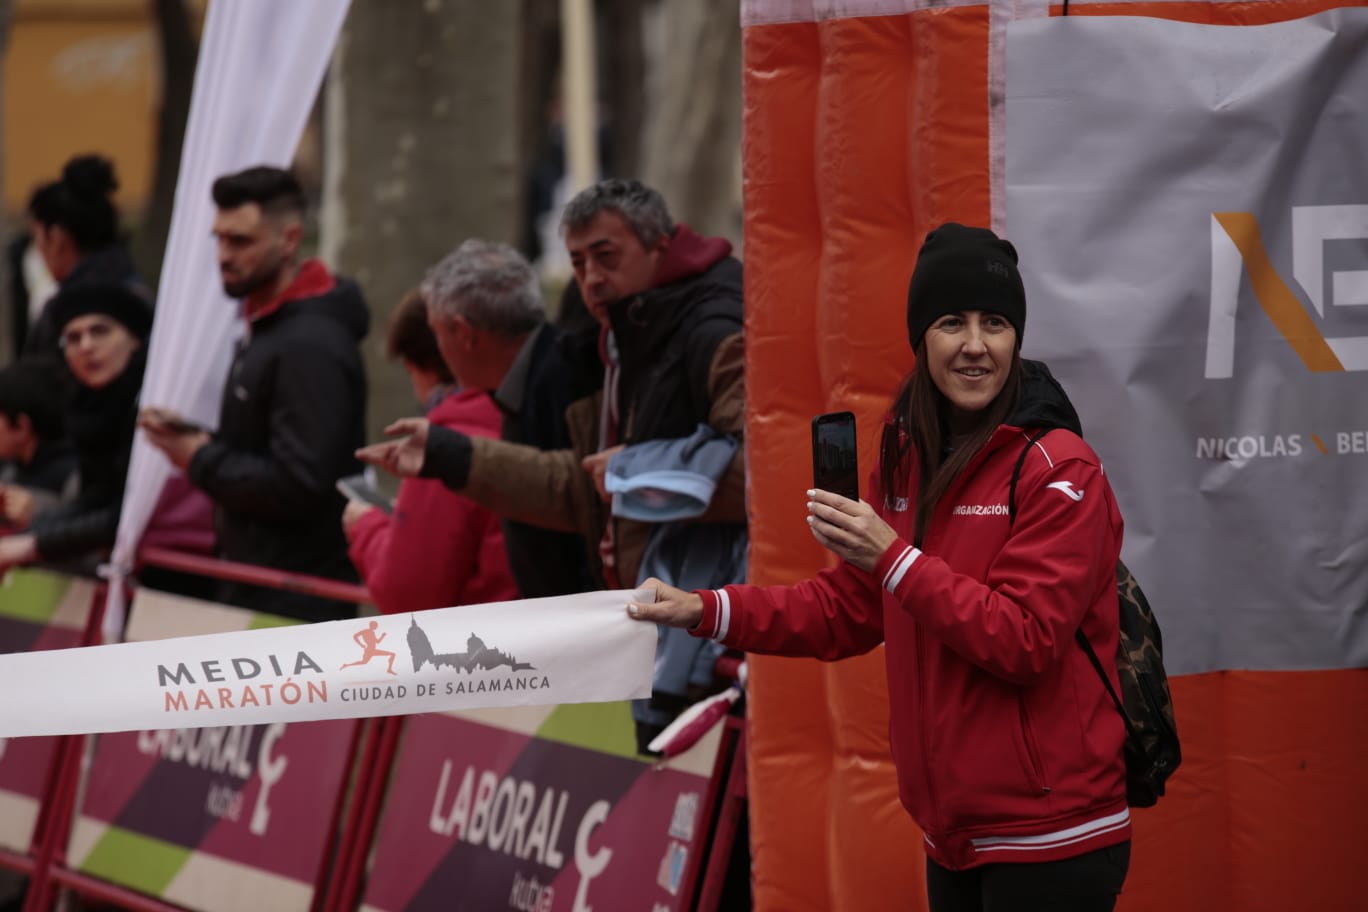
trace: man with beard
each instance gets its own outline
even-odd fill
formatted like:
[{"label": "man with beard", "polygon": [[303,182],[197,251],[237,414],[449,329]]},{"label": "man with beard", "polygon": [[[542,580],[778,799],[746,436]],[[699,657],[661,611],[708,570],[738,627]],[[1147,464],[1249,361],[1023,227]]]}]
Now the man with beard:
[{"label": "man with beard", "polygon": [[[368,330],[369,313],[356,283],[333,275],[319,259],[298,260],[307,201],[298,182],[288,171],[260,165],[216,180],[212,192],[218,211],[213,225],[225,293],[241,300],[248,331],[236,353],[223,393],[218,431],[212,434],[189,426],[165,409],[145,409],[140,422],[150,441],[215,501],[218,553],[225,559],[347,581],[356,581],[339,521],[345,501],[335,490],[335,480],[359,470],[352,453],[364,440],[366,378],[358,346]],[[351,616],[355,606],[298,593],[227,583],[219,595],[220,600],[244,607],[314,621]]]}]

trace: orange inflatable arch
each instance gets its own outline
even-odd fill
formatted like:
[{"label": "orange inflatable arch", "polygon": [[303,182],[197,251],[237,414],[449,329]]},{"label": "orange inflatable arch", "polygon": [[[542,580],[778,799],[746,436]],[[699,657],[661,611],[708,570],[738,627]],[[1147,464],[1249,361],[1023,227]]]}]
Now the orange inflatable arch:
[{"label": "orange inflatable arch", "polygon": [[[822,411],[852,408],[861,422],[861,466],[872,466],[879,422],[898,382],[911,365],[904,320],[905,283],[922,236],[942,220],[1001,225],[1003,214],[995,197],[990,99],[1007,18],[1027,2],[743,0],[745,231],[753,583],[790,582],[813,573],[826,559],[806,532],[802,492],[810,483],[809,417]],[[1135,814],[1136,843],[1121,910],[1368,909],[1358,867],[1368,845],[1356,822],[1368,808],[1368,727],[1346,726],[1344,708],[1368,704],[1368,671],[1216,672],[1173,679],[1185,762],[1161,805]],[[886,738],[887,708],[881,651],[829,666],[812,661],[756,658],[751,661],[749,779],[756,907],[764,911],[925,909],[923,840],[899,804]],[[1069,15],[1139,15],[1215,24],[1252,25],[1297,18],[1348,4],[1323,0],[1264,0],[1260,2],[1155,2],[1071,4]]]}]

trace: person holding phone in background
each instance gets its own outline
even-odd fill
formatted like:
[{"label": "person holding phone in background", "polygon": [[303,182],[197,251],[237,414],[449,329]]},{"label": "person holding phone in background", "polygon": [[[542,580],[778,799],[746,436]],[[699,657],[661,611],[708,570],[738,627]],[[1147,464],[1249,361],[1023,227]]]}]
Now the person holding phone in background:
[{"label": "person holding phone in background", "polygon": [[[369,329],[370,314],[357,283],[332,273],[319,258],[301,259],[308,200],[294,174],[276,167],[258,166],[217,178],[212,187],[219,272],[226,295],[239,301],[248,332],[238,345],[222,394],[217,430],[212,435],[167,408],[144,407],[138,420],[147,440],[214,502],[218,557],[352,583],[357,580],[340,522],[345,500],[335,489],[336,480],[361,470],[352,453],[364,440],[367,381],[359,347]],[[224,603],[310,622],[354,617],[356,605],[311,594],[225,581],[214,597]]]},{"label": "person holding phone in background", "polygon": [[[410,374],[418,400],[430,404],[426,418],[438,426],[479,437],[498,436],[501,416],[487,390],[497,386],[505,362],[516,356],[525,334],[543,321],[544,311],[536,273],[521,255],[507,246],[471,239],[430,269],[422,290],[409,293],[394,313],[385,342],[391,358],[398,358]],[[402,480],[392,513],[351,498],[341,518],[350,556],[380,611],[387,614],[516,599],[520,596],[512,575],[498,515],[433,479],[411,478]],[[450,327],[458,316],[462,325],[459,334]]]},{"label": "person holding phone in background", "polygon": [[[816,489],[807,492],[811,534],[843,562],[796,586],[739,586],[689,593],[650,580],[659,600],[627,606],[637,620],[670,624],[750,652],[839,660],[886,644],[891,743],[903,804],[924,832],[931,912],[995,909],[1112,910],[1128,870],[1131,832],[1126,796],[1122,721],[1074,634],[1080,627],[1098,655],[1115,655],[1119,635],[1115,569],[1122,541],[1122,519],[1098,458],[1081,437],[1076,412],[1045,366],[1019,356],[1027,306],[1014,247],[988,230],[949,223],[927,234],[909,284],[906,321],[917,364],[899,392],[885,427],[868,503]],[[1058,428],[1026,451],[1015,494],[1016,516],[1008,516],[1009,484],[1034,430]]]}]

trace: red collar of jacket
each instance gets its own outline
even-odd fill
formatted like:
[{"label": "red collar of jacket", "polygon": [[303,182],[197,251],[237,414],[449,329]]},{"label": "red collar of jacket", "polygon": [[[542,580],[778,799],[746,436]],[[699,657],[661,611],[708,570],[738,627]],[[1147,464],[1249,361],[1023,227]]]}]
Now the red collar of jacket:
[{"label": "red collar of jacket", "polygon": [[[657,267],[650,291],[690,278],[701,275],[731,254],[733,247],[725,238],[700,236],[683,222],[677,224],[669,245]],[[611,328],[605,323],[600,329],[598,349],[600,357],[605,366],[611,368],[615,366],[609,351],[607,341]]]},{"label": "red collar of jacket", "polygon": [[336,285],[336,280],[321,260],[316,258],[311,258],[302,263],[294,279],[278,297],[256,310],[244,314],[249,324],[255,324],[265,317],[278,311],[290,302],[318,296],[331,291]]},{"label": "red collar of jacket", "polygon": [[701,236],[682,222],[676,226],[669,245],[657,267],[653,282],[652,289],[658,288],[702,274],[714,265],[731,254],[733,246],[725,238]]}]

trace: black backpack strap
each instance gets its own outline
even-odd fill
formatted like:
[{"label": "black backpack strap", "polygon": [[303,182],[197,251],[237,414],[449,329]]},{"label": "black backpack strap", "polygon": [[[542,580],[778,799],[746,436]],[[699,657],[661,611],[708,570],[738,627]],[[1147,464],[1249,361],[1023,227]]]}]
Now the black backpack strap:
[{"label": "black backpack strap", "polygon": [[1075,639],[1087,656],[1106,689],[1113,702],[1118,713],[1121,717],[1126,729],[1128,738],[1135,739],[1137,735],[1125,710],[1122,702],[1105,671],[1093,648],[1080,627],[1075,632]]},{"label": "black backpack strap", "polygon": [[1014,524],[1016,509],[1015,494],[1019,477],[1027,455],[1033,446],[1053,428],[1046,428],[1039,431],[1029,438],[1027,444],[1022,450],[1016,461],[1010,481],[1008,506],[1009,512],[1009,526]]},{"label": "black backpack strap", "polygon": [[[1137,735],[1119,697],[1089,641],[1080,627],[1075,630],[1075,639],[1083,650],[1101,680],[1125,726],[1129,738],[1135,739]],[[1016,511],[1015,494],[1019,477],[1027,455],[1035,444],[1052,429],[1047,428],[1032,435],[1018,457],[1010,481],[1008,506],[1009,510],[1009,524],[1014,523]]]}]

